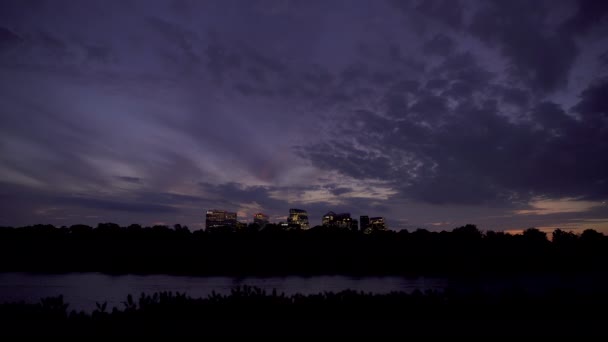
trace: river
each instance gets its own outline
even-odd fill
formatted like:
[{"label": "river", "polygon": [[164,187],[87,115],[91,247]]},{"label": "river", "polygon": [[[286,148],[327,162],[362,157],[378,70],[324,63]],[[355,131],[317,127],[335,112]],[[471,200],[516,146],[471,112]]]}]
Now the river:
[{"label": "river", "polygon": [[444,290],[449,287],[462,291],[479,289],[492,292],[503,290],[507,288],[518,287],[531,292],[542,292],[555,288],[594,290],[605,288],[607,284],[605,280],[588,277],[582,278],[546,277],[522,277],[503,279],[492,279],[488,278],[472,280],[422,277],[401,277],[397,276],[377,277],[323,276],[302,277],[298,276],[274,277],[206,277],[159,275],[111,275],[96,273],[44,274],[22,273],[0,273],[0,303],[20,301],[35,303],[45,297],[63,295],[65,301],[70,304],[69,310],[85,311],[89,312],[95,308],[95,303],[107,301],[109,308],[121,306],[129,293],[137,297],[143,292],[149,294],[162,291],[186,293],[193,298],[204,297],[214,292],[227,295],[234,287],[246,285],[259,287],[269,292],[275,290],[279,293],[292,294],[296,293],[310,294],[328,291],[335,292],[348,289],[374,293],[388,293],[394,291],[411,292],[415,290]]}]

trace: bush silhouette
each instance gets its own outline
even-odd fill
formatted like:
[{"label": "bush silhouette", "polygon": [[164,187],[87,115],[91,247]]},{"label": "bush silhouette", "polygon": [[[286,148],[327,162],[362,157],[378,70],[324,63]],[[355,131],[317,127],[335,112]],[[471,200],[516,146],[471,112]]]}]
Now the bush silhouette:
[{"label": "bush silhouette", "polygon": [[533,297],[515,288],[495,295],[482,292],[464,293],[448,290],[443,292],[433,291],[407,293],[369,294],[348,290],[335,293],[329,292],[308,295],[296,294],[289,296],[275,292],[267,293],[259,288],[243,286],[233,289],[229,295],[212,294],[205,298],[191,298],[182,293],[161,292],[148,295],[142,293],[136,304],[131,294],[127,297],[124,308],[106,312],[105,304],[99,304],[92,314],[69,312],[61,297],[45,298],[40,304],[10,303],[0,304],[0,321],[4,327],[0,334],[7,336],[98,335],[121,336],[201,335],[244,336],[287,335],[291,336],[332,335],[359,336],[432,336],[482,335],[497,336],[607,336],[608,332],[604,328],[608,295],[602,291],[583,295],[570,291],[560,290]]}]

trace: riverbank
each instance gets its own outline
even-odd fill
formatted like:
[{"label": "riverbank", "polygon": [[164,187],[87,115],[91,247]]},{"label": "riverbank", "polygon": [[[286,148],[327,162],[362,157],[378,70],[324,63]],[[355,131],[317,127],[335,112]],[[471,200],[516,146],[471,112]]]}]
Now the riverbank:
[{"label": "riverbank", "polygon": [[38,336],[88,335],[105,336],[157,336],[161,335],[244,336],[333,336],[457,336],[461,335],[498,336],[608,336],[604,323],[608,317],[605,308],[608,303],[608,294],[604,292],[580,295],[566,291],[556,291],[538,296],[530,296],[516,290],[495,294],[479,292],[464,294],[432,291],[407,293],[369,294],[353,291],[330,292],[306,295],[299,294],[289,295],[248,287],[238,287],[228,295],[212,294],[204,298],[192,298],[182,294],[165,292],[126,298],[120,307],[111,308],[105,303],[98,303],[97,309],[90,314],[69,310],[62,297],[48,298],[38,303],[0,304],[0,321],[3,335]]}]

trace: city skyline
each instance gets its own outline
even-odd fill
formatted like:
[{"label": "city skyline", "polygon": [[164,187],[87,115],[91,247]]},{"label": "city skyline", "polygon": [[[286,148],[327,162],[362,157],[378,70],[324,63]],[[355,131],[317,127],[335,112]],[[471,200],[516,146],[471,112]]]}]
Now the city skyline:
[{"label": "city skyline", "polygon": [[283,225],[287,228],[296,228],[306,230],[318,226],[345,229],[356,231],[364,231],[368,228],[372,228],[375,230],[388,230],[388,223],[384,217],[378,216],[369,217],[368,215],[361,215],[359,220],[355,218],[351,218],[351,212],[342,212],[337,214],[331,210],[324,214],[319,220],[319,224],[315,224],[316,220],[310,220],[306,210],[298,208],[290,208],[287,215],[278,217],[274,217],[274,221],[270,220],[270,217],[264,213],[260,212],[253,214],[250,221],[247,217],[239,219],[238,213],[229,211],[225,209],[219,209],[215,208],[206,210],[205,226],[205,230],[217,228],[229,228],[233,230],[240,224],[257,224],[261,230],[268,224],[281,226]]},{"label": "city skyline", "polygon": [[0,12],[0,226],[96,224],[100,222],[182,225],[195,229],[205,228],[205,208],[228,208],[242,218],[265,212],[273,222],[292,208],[305,208],[313,222],[331,210],[336,213],[351,212],[352,219],[384,217],[392,230],[424,228],[438,232],[471,223],[488,230],[519,231],[527,228],[608,231],[608,47],[607,1],[395,0],[304,1],[292,0],[230,1],[146,0],[114,1],[88,0],[3,0]]},{"label": "city skyline", "polygon": [[607,336],[604,310],[608,302],[608,13],[608,0],[0,0],[0,260],[0,334],[10,336],[225,336],[345,337],[410,336]]}]

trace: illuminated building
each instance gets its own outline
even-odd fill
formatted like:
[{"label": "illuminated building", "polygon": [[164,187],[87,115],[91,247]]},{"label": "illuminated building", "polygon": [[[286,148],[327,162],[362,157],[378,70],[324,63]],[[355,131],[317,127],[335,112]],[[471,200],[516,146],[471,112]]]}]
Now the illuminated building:
[{"label": "illuminated building", "polygon": [[384,218],[382,217],[372,217],[371,219],[370,217],[369,228],[370,228],[377,231],[382,230],[382,231],[387,230],[387,229]]},{"label": "illuminated building", "polygon": [[206,212],[206,230],[220,228],[235,229],[237,225],[237,213],[233,212],[229,212],[224,210],[211,209]]},{"label": "illuminated building", "polygon": [[253,217],[253,223],[257,224],[260,228],[264,228],[267,223],[268,225],[269,221],[269,216],[262,213],[255,213]]},{"label": "illuminated building", "polygon": [[336,214],[335,212],[331,211],[322,217],[322,226],[327,227],[332,227],[346,229],[357,230],[358,222],[357,220],[352,219],[350,213],[344,213]]},{"label": "illuminated building", "polygon": [[351,229],[352,220],[350,214],[351,213],[342,213],[337,215],[336,216],[336,226],[339,228],[347,229]]},{"label": "illuminated building", "polygon": [[301,209],[295,209],[293,208],[289,210],[289,215],[287,219],[287,224],[288,222],[289,227],[304,229],[308,229],[309,227],[308,215],[306,211]]},{"label": "illuminated building", "polygon": [[359,225],[360,223],[360,231],[364,231],[363,232],[369,227],[369,216],[360,216]]},{"label": "illuminated building", "polygon": [[358,220],[356,219],[352,219],[351,224],[351,225],[350,229],[353,231],[357,231],[358,229]]},{"label": "illuminated building", "polygon": [[368,234],[374,231],[384,231],[388,230],[385,221],[383,217],[376,217],[360,216],[360,230],[365,233]]},{"label": "illuminated building", "polygon": [[332,211],[331,211],[327,213],[322,217],[322,226],[327,227],[333,226],[335,220],[336,214]]}]

